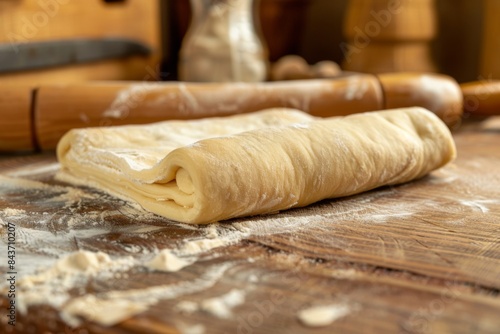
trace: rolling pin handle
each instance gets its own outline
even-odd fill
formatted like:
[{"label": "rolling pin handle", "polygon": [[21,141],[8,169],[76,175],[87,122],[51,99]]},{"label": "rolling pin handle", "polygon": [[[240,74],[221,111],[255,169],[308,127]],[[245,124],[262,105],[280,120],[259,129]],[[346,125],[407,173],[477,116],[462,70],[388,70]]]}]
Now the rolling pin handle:
[{"label": "rolling pin handle", "polygon": [[384,94],[385,104],[385,108],[389,109],[416,106],[423,107],[433,112],[445,122],[450,128],[454,128],[460,123],[463,112],[463,96],[459,85],[452,77],[444,75],[436,74],[408,73],[402,72],[400,73],[390,73],[378,75]]},{"label": "rolling pin handle", "polygon": [[467,115],[480,116],[491,116],[500,114],[500,81],[490,80],[482,80],[473,82],[461,84],[464,100],[464,110]]}]

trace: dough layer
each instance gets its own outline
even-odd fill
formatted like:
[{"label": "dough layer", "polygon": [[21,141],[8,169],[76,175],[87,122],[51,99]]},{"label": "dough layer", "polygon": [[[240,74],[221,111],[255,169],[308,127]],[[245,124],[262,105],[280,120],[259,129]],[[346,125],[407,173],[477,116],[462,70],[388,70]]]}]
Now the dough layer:
[{"label": "dough layer", "polygon": [[144,208],[157,214],[180,222],[201,224],[237,217],[269,213],[310,204],[323,199],[352,195],[385,185],[393,185],[419,178],[452,160],[456,154],[455,146],[448,128],[432,113],[422,108],[407,108],[330,118],[316,118],[296,110],[284,109],[273,109],[250,114],[190,121],[169,121],[152,124],[102,128],[77,129],[69,131],[59,142],[57,153],[63,172],[71,174],[80,183],[89,184],[140,204]]}]

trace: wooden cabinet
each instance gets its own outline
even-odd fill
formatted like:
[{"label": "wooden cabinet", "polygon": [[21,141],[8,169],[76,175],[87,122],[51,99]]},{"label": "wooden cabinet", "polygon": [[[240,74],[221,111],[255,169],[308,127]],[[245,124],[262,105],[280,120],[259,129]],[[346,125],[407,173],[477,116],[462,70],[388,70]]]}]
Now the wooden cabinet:
[{"label": "wooden cabinet", "polygon": [[500,1],[496,0],[484,0],[484,11],[485,15],[484,19],[482,48],[480,68],[480,76],[479,80],[500,79],[500,23],[498,16],[500,13]]}]

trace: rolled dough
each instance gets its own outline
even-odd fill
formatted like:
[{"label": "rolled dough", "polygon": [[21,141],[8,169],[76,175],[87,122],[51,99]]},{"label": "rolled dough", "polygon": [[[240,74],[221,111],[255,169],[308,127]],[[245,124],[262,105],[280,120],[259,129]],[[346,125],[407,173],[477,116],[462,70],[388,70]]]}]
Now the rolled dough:
[{"label": "rolled dough", "polygon": [[135,201],[145,208],[157,214],[180,222],[200,224],[244,216],[270,213],[294,207],[302,207],[323,199],[352,195],[385,185],[393,185],[419,178],[454,159],[456,152],[452,137],[448,129],[433,113],[421,108],[407,108],[330,118],[316,118],[296,110],[286,109],[275,109],[235,116],[186,121],[169,121],[152,124],[102,128],[74,129],[67,133],[58,144],[57,155],[62,167],[62,173],[76,182],[94,186],[126,199]]}]

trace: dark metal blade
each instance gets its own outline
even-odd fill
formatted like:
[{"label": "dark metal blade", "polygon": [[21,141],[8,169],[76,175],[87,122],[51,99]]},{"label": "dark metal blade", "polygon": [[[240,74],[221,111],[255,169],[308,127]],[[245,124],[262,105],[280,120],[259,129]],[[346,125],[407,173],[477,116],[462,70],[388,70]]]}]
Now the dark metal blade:
[{"label": "dark metal blade", "polygon": [[128,39],[114,38],[108,38],[104,39],[86,39],[64,40],[22,43],[0,44],[0,72],[6,72],[21,71],[89,62],[109,59],[120,58],[135,55],[148,55],[152,52],[150,48],[142,43]]}]

